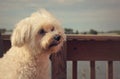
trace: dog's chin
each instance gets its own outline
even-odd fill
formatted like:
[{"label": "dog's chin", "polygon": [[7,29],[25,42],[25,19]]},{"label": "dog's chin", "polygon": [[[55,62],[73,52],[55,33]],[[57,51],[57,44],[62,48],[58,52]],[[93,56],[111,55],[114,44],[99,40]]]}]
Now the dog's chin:
[{"label": "dog's chin", "polygon": [[59,42],[52,42],[49,46],[48,49],[49,47],[49,49],[57,46],[61,43]]},{"label": "dog's chin", "polygon": [[52,42],[47,46],[43,48],[42,47],[42,51],[49,53],[49,54],[56,53],[59,51],[62,45],[62,42],[60,41],[58,42]]}]

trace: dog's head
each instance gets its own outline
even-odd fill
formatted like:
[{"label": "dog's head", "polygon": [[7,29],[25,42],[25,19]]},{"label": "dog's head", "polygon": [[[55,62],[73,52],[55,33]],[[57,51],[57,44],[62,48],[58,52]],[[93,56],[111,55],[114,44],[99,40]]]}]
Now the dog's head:
[{"label": "dog's head", "polygon": [[61,47],[66,38],[64,32],[64,31],[61,26],[59,22],[58,22],[56,18],[53,17],[50,13],[45,10],[41,10],[41,11],[34,13],[29,17],[24,19],[18,23],[16,27],[13,32],[11,39],[12,46],[19,46],[17,47],[28,46],[30,49],[35,50],[44,51],[48,51],[57,52]]}]

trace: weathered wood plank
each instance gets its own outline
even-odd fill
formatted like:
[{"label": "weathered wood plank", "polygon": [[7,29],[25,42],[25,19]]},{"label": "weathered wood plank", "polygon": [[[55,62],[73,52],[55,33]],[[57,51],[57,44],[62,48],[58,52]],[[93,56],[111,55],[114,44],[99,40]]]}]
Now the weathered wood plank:
[{"label": "weathered wood plank", "polygon": [[95,79],[96,75],[95,77],[96,73],[95,68],[95,61],[90,61],[90,72],[91,76],[90,74],[90,79]]},{"label": "weathered wood plank", "polygon": [[[68,40],[67,43],[67,54],[68,52],[67,57],[67,59],[70,60],[78,61],[79,60],[89,60],[87,61],[92,60],[102,60],[100,61],[105,60],[120,60],[120,40],[118,41],[111,41],[109,40],[103,41],[87,40]],[[114,51],[114,56],[113,54]]]},{"label": "weathered wood plank", "polygon": [[113,61],[108,61],[108,79],[113,79]]},{"label": "weathered wood plank", "polygon": [[120,41],[120,35],[78,35],[72,34],[68,34],[67,37],[68,40],[91,40],[102,41],[111,40],[116,41]]},{"label": "weathered wood plank", "polygon": [[2,41],[1,32],[0,35],[0,57],[4,56],[3,55],[3,39]]},{"label": "weathered wood plank", "polygon": [[73,66],[72,70],[73,69],[72,73],[73,75],[72,74],[73,79],[77,79],[77,61],[73,61],[72,66]]}]

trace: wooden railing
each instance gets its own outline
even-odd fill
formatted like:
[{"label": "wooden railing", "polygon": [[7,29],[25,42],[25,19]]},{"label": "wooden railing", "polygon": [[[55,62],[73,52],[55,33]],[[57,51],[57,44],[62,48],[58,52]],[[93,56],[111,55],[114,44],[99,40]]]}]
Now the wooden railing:
[{"label": "wooden railing", "polygon": [[[95,61],[99,60],[100,61],[108,61],[108,79],[113,79],[113,61],[117,60],[118,62],[120,59],[120,37],[118,36],[80,36],[82,37],[76,36],[71,36],[71,38],[75,38],[73,40],[69,40],[67,43],[68,47],[67,45],[68,48],[67,51],[67,60],[69,60],[73,61],[73,69],[75,72],[77,72],[77,70],[74,70],[75,69],[77,68],[77,64],[76,66],[77,62],[75,61],[82,60],[86,60],[90,61],[90,67],[91,75],[91,79],[95,79]],[[73,79],[78,79],[76,78],[77,74],[76,74],[74,76],[73,74]],[[74,64],[75,62],[75,66]]]},{"label": "wooden railing", "polygon": [[[113,79],[113,61],[120,61],[120,36],[101,36],[85,35],[87,36],[79,35],[67,35],[67,40],[63,47],[61,51],[57,53],[52,55],[51,57],[52,63],[52,79],[67,79],[67,70],[66,61],[72,61],[72,71],[73,69],[72,75],[72,79],[77,79],[78,74],[77,71],[77,63],[78,65],[77,61],[90,61],[90,79],[95,79],[96,77],[95,61],[107,61],[108,63],[108,68],[106,72],[108,73],[107,78],[108,79]],[[0,51],[1,49],[3,53],[4,52],[10,48],[10,44],[9,37],[11,36],[7,35],[9,36],[1,36],[0,41]]]}]

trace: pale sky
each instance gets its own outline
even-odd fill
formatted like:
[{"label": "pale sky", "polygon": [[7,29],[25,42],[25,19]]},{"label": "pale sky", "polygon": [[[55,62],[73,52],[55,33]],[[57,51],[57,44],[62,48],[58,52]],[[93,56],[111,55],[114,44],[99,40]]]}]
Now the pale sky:
[{"label": "pale sky", "polygon": [[118,30],[120,30],[120,0],[0,0],[0,28],[3,28],[12,29],[15,25],[18,22],[22,19],[26,17],[31,15],[31,13],[32,13],[39,10],[41,8],[45,8],[53,14],[59,19],[62,24],[63,27],[66,28],[72,28],[76,30],[79,30],[80,32],[84,31],[88,31],[90,29],[94,29],[100,31]]}]

